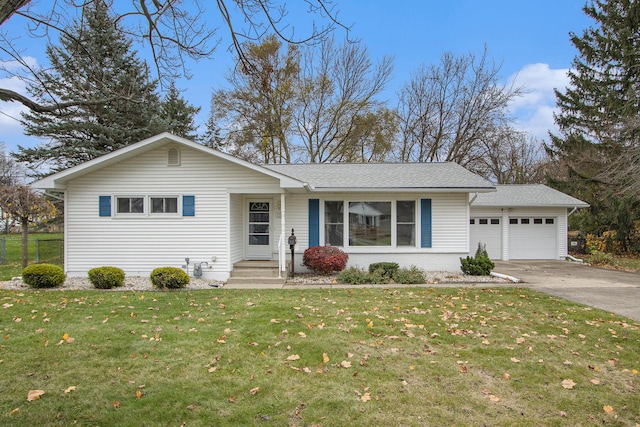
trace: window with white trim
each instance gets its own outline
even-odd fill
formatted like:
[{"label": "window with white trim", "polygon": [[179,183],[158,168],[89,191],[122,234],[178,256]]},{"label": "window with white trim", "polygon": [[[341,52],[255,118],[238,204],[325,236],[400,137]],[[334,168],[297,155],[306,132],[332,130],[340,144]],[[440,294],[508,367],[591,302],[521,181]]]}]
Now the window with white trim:
[{"label": "window with white trim", "polygon": [[343,207],[344,205],[343,201],[325,201],[324,206],[324,217],[325,239],[325,243],[334,246],[344,246],[344,222]]},{"label": "window with white trim", "polygon": [[409,200],[405,201],[396,201],[396,242],[397,246],[415,246],[416,224],[415,217],[416,219],[416,202],[413,200]]},{"label": "window with white trim", "polygon": [[391,246],[391,202],[369,202],[360,201],[356,202],[349,202],[349,246]]},{"label": "window with white trim", "polygon": [[[379,201],[359,201],[335,200],[333,201],[324,201],[323,223],[324,235],[324,244],[335,246],[360,247],[374,247],[379,246],[394,247],[415,247],[417,238],[417,200]],[[348,223],[348,228],[344,225]]]},{"label": "window with white trim", "polygon": [[177,214],[178,212],[178,196],[165,197],[151,196],[150,199],[150,203],[151,213],[154,214],[164,213]]},{"label": "window with white trim", "polygon": [[117,214],[144,214],[144,197],[138,196],[117,196],[116,198]]}]

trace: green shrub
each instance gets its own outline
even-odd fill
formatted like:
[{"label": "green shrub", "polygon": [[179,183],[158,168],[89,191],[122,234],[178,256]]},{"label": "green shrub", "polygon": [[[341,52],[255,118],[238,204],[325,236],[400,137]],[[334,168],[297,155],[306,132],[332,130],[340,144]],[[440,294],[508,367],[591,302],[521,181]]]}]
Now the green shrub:
[{"label": "green shrub", "polygon": [[63,269],[59,266],[51,264],[32,264],[23,269],[22,276],[24,283],[34,288],[51,288],[59,286],[64,283],[66,276]]},{"label": "green shrub", "polygon": [[351,267],[339,273],[336,279],[338,283],[345,283],[354,285],[358,285],[368,283],[369,278],[367,272],[359,268],[355,267]]},{"label": "green shrub", "polygon": [[424,272],[415,266],[411,266],[410,268],[403,268],[399,269],[394,273],[393,278],[394,281],[399,284],[423,284],[426,282],[426,278]]},{"label": "green shrub", "polygon": [[154,287],[162,289],[166,288],[171,289],[176,289],[183,288],[190,283],[190,276],[182,269],[175,267],[160,267],[153,270],[150,276],[151,282]]},{"label": "green shrub", "polygon": [[491,271],[496,265],[487,257],[482,256],[477,258],[468,256],[465,258],[460,258],[461,264],[461,269],[465,274],[469,275],[480,276],[485,275],[489,275]]},{"label": "green shrub", "polygon": [[481,243],[482,242],[478,242],[478,246],[476,251],[475,254],[475,258],[486,257],[484,258],[490,259],[489,255],[486,249],[486,245]]},{"label": "green shrub", "polygon": [[371,272],[366,275],[367,283],[374,284],[386,284],[390,283],[391,279],[391,278],[384,274],[384,272],[382,269],[378,269]]},{"label": "green shrub", "polygon": [[124,284],[125,275],[124,271],[120,268],[109,266],[104,266],[95,268],[88,271],[88,277],[91,284],[98,289],[111,289],[115,287],[120,287]]},{"label": "green shrub", "polygon": [[589,263],[593,265],[615,265],[615,258],[611,254],[596,250],[592,250],[589,259]]},{"label": "green shrub", "polygon": [[383,276],[391,279],[398,270],[400,266],[394,262],[379,262],[370,264],[368,270],[370,274],[377,272]]},{"label": "green shrub", "polygon": [[338,248],[333,246],[314,246],[305,250],[303,257],[303,264],[311,270],[317,273],[324,274],[328,274],[332,272],[339,272],[345,269],[348,259],[348,255]]}]

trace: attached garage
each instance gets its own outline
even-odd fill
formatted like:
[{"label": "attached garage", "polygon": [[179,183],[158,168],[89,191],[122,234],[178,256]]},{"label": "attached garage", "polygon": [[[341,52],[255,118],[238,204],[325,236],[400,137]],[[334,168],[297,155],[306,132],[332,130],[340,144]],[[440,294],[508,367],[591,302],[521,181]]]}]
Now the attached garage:
[{"label": "attached garage", "polygon": [[479,242],[485,245],[491,258],[504,260],[515,259],[521,260],[550,259],[564,259],[567,255],[567,218],[575,209],[589,207],[586,203],[544,185],[496,185],[496,192],[470,195],[469,248],[470,255],[474,255]]}]

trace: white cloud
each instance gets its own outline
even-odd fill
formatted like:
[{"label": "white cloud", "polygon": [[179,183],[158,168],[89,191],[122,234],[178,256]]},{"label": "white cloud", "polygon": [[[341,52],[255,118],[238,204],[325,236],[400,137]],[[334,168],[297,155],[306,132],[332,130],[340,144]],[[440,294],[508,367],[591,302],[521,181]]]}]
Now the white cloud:
[{"label": "white cloud", "polygon": [[539,139],[547,139],[549,131],[555,132],[556,128],[552,114],[557,111],[554,89],[562,91],[569,85],[568,69],[551,69],[548,64],[537,63],[527,65],[509,78],[508,83],[518,87],[524,87],[524,95],[514,100],[510,105],[511,114],[516,118],[516,126]]}]

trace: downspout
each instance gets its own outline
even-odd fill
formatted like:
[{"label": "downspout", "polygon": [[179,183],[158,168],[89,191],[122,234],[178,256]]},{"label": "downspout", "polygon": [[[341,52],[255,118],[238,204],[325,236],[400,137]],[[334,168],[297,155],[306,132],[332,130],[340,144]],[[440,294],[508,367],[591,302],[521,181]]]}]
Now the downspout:
[{"label": "downspout", "polygon": [[469,206],[471,206],[478,196],[478,195],[477,191],[469,202]]},{"label": "downspout", "polygon": [[567,217],[571,216],[578,208],[579,207],[574,207],[573,210],[568,213]]}]

